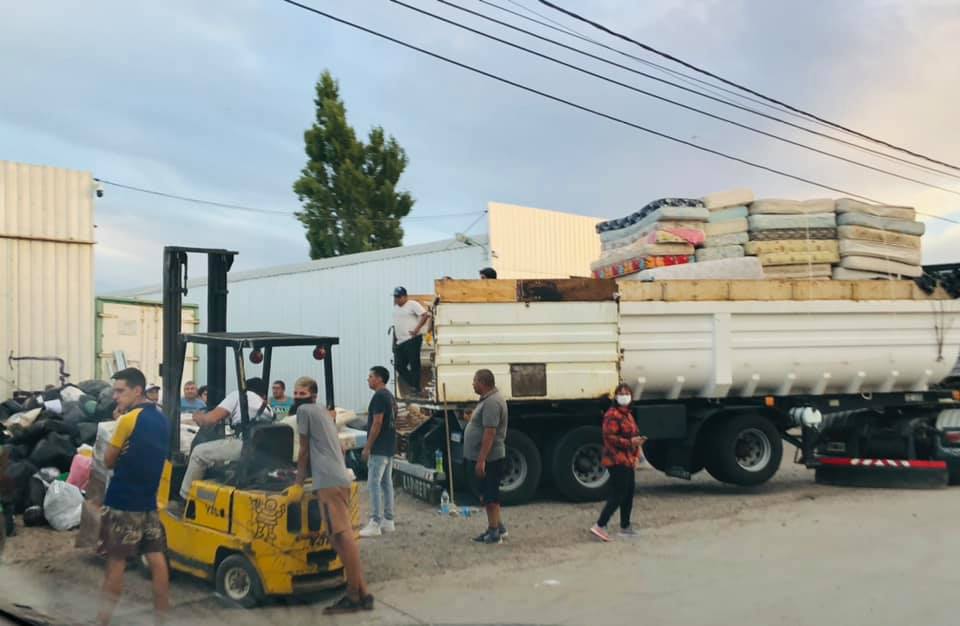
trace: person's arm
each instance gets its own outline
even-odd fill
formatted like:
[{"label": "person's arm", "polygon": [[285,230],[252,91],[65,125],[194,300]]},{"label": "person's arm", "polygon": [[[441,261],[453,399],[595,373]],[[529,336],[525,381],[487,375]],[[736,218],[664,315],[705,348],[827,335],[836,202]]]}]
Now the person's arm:
[{"label": "person's arm", "polygon": [[367,441],[362,452],[362,459],[367,462],[374,444],[381,432],[384,420],[384,412],[378,413],[374,414],[371,426],[367,436]]},{"label": "person's arm", "polygon": [[635,444],[632,439],[621,436],[621,431],[619,418],[615,413],[611,411],[604,416],[602,431],[603,441],[610,448],[624,450],[632,450]]},{"label": "person's arm", "polygon": [[230,412],[219,406],[208,412],[199,411],[193,414],[193,421],[199,426],[212,426],[217,424],[229,416]]},{"label": "person's arm", "polygon": [[302,486],[306,478],[309,465],[310,455],[309,422],[308,417],[303,414],[307,412],[302,410],[297,412],[297,427],[300,442],[297,463],[297,467],[296,484]]},{"label": "person's arm", "polygon": [[496,427],[484,427],[480,451],[476,465],[476,473],[479,478],[483,478],[485,475],[486,459],[490,454],[496,438]]},{"label": "person's arm", "polygon": [[135,410],[121,416],[118,421],[116,429],[108,445],[104,455],[104,464],[108,470],[114,469],[119,458],[128,447],[129,439],[133,432],[140,410]]},{"label": "person's arm", "polygon": [[411,301],[415,304],[414,308],[420,310],[415,312],[419,317],[419,322],[415,328],[411,332],[411,336],[415,336],[419,334],[421,330],[431,317],[429,312],[425,309],[417,301]]}]

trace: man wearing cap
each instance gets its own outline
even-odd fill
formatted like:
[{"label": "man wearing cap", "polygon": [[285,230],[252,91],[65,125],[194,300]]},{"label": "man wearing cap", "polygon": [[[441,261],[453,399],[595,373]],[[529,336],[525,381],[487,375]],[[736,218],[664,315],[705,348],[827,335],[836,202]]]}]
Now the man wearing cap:
[{"label": "man wearing cap", "polygon": [[419,303],[408,298],[407,290],[401,286],[394,289],[394,326],[395,348],[395,364],[399,377],[417,393],[421,392],[421,363],[420,356],[423,338],[422,334],[430,318],[430,313]]}]

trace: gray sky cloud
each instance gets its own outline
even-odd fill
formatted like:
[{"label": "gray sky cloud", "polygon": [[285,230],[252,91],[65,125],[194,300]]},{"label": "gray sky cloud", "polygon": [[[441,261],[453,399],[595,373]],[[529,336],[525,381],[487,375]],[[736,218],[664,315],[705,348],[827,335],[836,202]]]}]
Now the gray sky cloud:
[{"label": "gray sky cloud", "polygon": [[[401,183],[418,198],[413,216],[481,211],[489,199],[600,216],[624,215],[652,198],[747,186],[764,196],[813,197],[827,193],[681,147],[503,86],[313,16],[275,0],[65,3],[0,1],[5,21],[0,27],[0,67],[5,93],[0,115],[3,158],[90,170],[99,177],[174,193],[292,212],[298,208],[290,187],[303,164],[302,134],[313,118],[313,83],[325,67],[338,77],[352,122],[361,134],[379,123],[405,146],[412,162]],[[849,125],[955,162],[960,161],[960,136],[955,131],[955,104],[960,98],[960,5],[936,0],[826,2],[684,1],[571,0],[565,4],[680,56]],[[884,200],[914,204],[928,212],[959,217],[957,197],[845,165],[741,131],[551,65],[404,10],[384,0],[315,3],[318,7],[472,64],[651,127]],[[159,251],[164,244],[227,246],[241,250],[240,269],[304,260],[308,250],[294,218],[244,214],[109,189],[98,205],[98,286],[105,290],[159,281]],[[642,87],[859,160],[868,157],[537,43],[535,47]],[[440,239],[466,227],[473,218],[406,222],[408,244]],[[931,221],[926,260],[950,261],[960,232]],[[429,1],[409,2],[525,43],[530,41]],[[960,189],[958,183],[873,159],[876,164]],[[464,6],[494,13],[474,0],[459,0]]]}]

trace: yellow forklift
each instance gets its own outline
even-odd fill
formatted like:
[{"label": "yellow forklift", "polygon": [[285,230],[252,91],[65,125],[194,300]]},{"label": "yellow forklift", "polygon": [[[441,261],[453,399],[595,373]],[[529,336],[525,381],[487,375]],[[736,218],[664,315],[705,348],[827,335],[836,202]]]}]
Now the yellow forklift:
[{"label": "yellow forklift", "polygon": [[[251,608],[270,596],[288,596],[314,593],[344,585],[343,565],[329,543],[319,504],[308,481],[304,490],[295,485],[294,443],[295,429],[285,422],[253,423],[246,396],[247,360],[260,367],[259,375],[269,382],[274,348],[313,348],[313,357],[323,364],[323,401],[332,412],[334,407],[332,347],[338,344],[338,338],[265,332],[226,332],[226,277],[236,252],[167,246],[164,252],[164,351],[162,367],[164,413],[171,418],[170,458],[165,466],[158,497],[160,517],[166,533],[167,557],[171,570],[213,582],[220,597],[233,604]],[[178,496],[188,457],[180,448],[179,394],[188,344],[206,347],[209,406],[216,406],[224,397],[227,355],[229,351],[240,394],[242,453],[238,461],[210,469],[203,480],[193,482],[185,502]],[[185,292],[188,253],[200,253],[208,255],[208,333],[180,334],[182,299]],[[358,486],[352,485],[351,509],[354,532],[358,532],[360,521]]]}]

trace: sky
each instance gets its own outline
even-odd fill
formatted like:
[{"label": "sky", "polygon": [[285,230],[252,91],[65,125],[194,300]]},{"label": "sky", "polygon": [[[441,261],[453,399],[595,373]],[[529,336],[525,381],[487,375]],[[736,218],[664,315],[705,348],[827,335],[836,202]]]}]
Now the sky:
[{"label": "sky", "polygon": [[[759,197],[809,198],[839,195],[664,140],[489,80],[274,0],[141,1],[100,0],[88,3],[0,0],[0,74],[4,80],[0,117],[0,159],[86,170],[103,179],[175,194],[265,208],[279,214],[263,215],[182,202],[109,187],[96,203],[96,285],[101,293],[160,283],[163,245],[227,247],[241,252],[235,269],[246,270],[309,259],[302,226],[291,216],[300,206],[290,187],[304,165],[303,132],[312,122],[314,84],[325,68],[338,79],[351,123],[361,136],[380,124],[404,146],[411,162],[399,185],[417,199],[409,220],[404,221],[407,245],[445,239],[468,228],[490,200],[601,217],[620,217],[661,196],[695,196],[747,186]],[[952,0],[812,0],[808,2],[738,0],[557,0],[565,6],[649,44],[821,116],[951,163],[960,163],[956,113],[960,87],[960,4]],[[744,131],[577,73],[412,12],[388,0],[302,0],[306,4],[524,84],[677,137],[877,199],[960,220],[960,196],[872,172]],[[694,96],[511,32],[431,0],[405,0],[414,5],[516,41],[616,79],[842,155],[960,191],[960,181],[868,155]],[[960,225],[925,217],[924,260],[928,262],[959,261]],[[532,8],[594,39],[662,64],[666,61],[576,23],[531,0],[495,0],[513,9]],[[451,0],[460,5],[520,24],[521,20],[475,0]],[[568,37],[567,42],[628,65],[636,63]],[[564,38],[537,25],[524,25],[553,38]],[[483,233],[482,219],[470,232]]]}]

